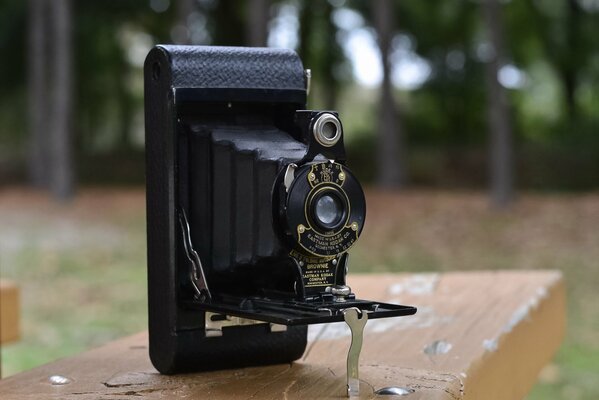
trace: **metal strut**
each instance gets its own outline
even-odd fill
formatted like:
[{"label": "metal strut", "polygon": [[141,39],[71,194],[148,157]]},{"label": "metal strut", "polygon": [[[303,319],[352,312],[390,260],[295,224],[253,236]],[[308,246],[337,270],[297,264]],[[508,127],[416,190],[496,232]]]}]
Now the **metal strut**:
[{"label": "metal strut", "polygon": [[192,267],[190,270],[190,280],[201,302],[202,301],[211,300],[211,294],[207,284],[201,261],[197,252],[195,251],[191,240],[189,223],[184,209],[182,207],[179,213],[179,220],[182,231],[184,247],[186,255],[191,263]]},{"label": "metal strut", "polygon": [[343,310],[344,319],[351,331],[351,344],[348,352],[347,363],[347,396],[351,398],[359,396],[359,357],[363,342],[363,334],[364,328],[368,320],[368,313],[365,311],[363,312],[356,307],[352,307]]}]

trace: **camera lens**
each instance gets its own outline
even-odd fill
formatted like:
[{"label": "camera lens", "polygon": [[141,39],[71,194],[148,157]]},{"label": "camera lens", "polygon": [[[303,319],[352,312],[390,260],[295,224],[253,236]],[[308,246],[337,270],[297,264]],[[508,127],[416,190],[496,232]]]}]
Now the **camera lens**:
[{"label": "camera lens", "polygon": [[328,229],[336,229],[343,218],[345,213],[344,204],[338,196],[332,192],[327,192],[318,197],[314,203],[313,213],[314,215],[314,220],[321,228]]},{"label": "camera lens", "polygon": [[281,207],[274,207],[275,218],[281,218],[281,226],[286,239],[290,239],[294,249],[307,256],[326,257],[335,256],[347,251],[359,237],[364,223],[366,210],[363,191],[356,178],[346,166],[333,162],[328,161],[300,166],[294,170],[291,184],[285,185],[284,180],[289,180],[289,169],[281,172],[279,179],[280,185],[276,192],[285,196],[283,203],[280,198],[275,200]]}]

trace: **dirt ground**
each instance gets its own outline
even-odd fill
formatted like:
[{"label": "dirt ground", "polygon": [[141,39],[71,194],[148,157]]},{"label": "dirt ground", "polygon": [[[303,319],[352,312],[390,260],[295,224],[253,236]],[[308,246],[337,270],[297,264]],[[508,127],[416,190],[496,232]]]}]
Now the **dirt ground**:
[{"label": "dirt ground", "polygon": [[[510,210],[498,211],[491,208],[484,193],[472,192],[412,191],[398,193],[367,190],[368,209],[365,230],[351,255],[350,272],[482,270],[487,269],[558,269],[564,272],[568,289],[569,315],[568,335],[555,361],[543,371],[530,399],[599,399],[599,305],[596,295],[599,277],[599,194],[521,194]],[[55,204],[42,193],[24,189],[13,188],[0,191],[0,272],[2,277],[16,280],[22,289],[23,335],[21,341],[2,349],[2,369],[5,376],[146,328],[145,223],[145,195],[142,189],[86,189],[79,192],[75,200],[67,204]]]}]

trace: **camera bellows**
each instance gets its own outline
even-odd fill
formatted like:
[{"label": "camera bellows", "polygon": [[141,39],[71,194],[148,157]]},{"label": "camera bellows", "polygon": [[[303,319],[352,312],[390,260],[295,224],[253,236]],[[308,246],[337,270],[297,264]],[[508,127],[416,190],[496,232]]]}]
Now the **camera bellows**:
[{"label": "camera bellows", "polygon": [[[288,134],[271,128],[249,127],[243,130],[222,128],[209,129],[208,127],[192,126],[190,130],[192,143],[204,144],[203,154],[190,154],[190,181],[206,184],[191,187],[191,214],[199,216],[204,230],[213,232],[199,239],[204,240],[203,247],[210,250],[207,254],[211,254],[210,265],[217,271],[229,271],[239,266],[256,263],[266,258],[280,256],[286,252],[273,228],[272,189],[281,169],[288,163],[302,158],[306,152],[306,145],[300,142],[289,140]],[[201,206],[197,206],[194,198],[204,197]]]}]

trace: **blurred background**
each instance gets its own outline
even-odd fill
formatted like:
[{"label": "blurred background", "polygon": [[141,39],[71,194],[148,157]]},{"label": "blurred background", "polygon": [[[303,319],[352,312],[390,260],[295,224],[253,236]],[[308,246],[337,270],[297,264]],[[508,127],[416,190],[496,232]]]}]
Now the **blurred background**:
[{"label": "blurred background", "polygon": [[568,335],[554,363],[545,368],[529,399],[596,399],[599,395],[599,308],[595,295],[599,282],[599,44],[599,0],[376,0],[248,0],[0,0],[0,276],[18,282],[22,297],[22,340],[1,350],[4,377],[146,328],[143,78],[142,63],[151,46],[158,43],[265,46],[294,48],[313,73],[309,107],[339,110],[344,125],[350,165],[366,185],[370,217],[352,260],[353,271],[433,271],[528,268],[561,269],[568,284],[569,316]]}]

